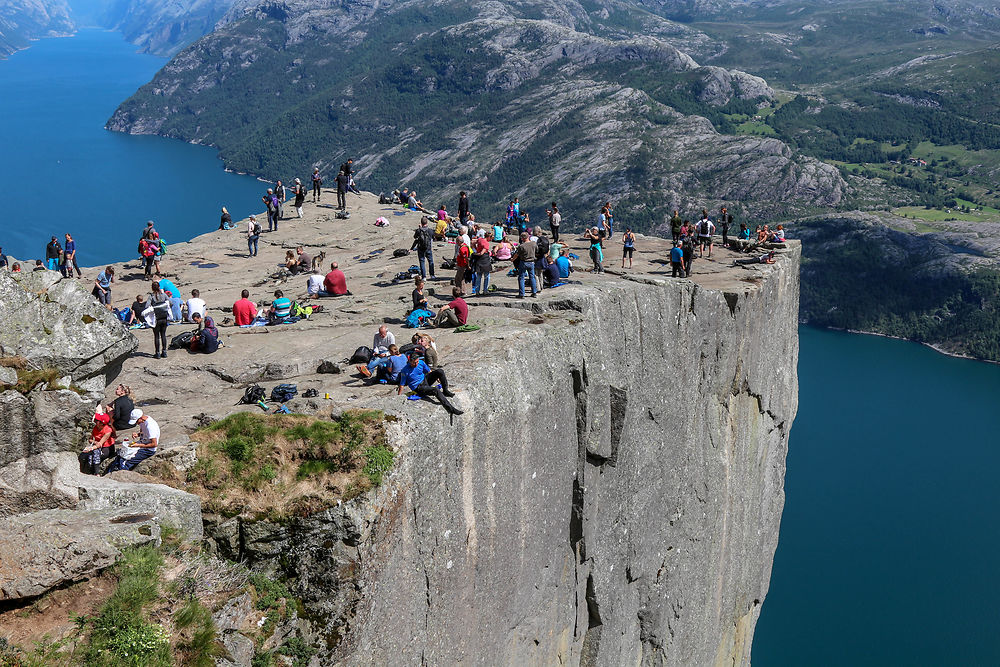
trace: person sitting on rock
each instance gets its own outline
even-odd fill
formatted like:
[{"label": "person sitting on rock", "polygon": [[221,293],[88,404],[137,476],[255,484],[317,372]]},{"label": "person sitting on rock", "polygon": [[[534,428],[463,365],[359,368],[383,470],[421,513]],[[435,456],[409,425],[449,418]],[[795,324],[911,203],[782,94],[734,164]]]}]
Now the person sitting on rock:
[{"label": "person sitting on rock", "polygon": [[565,279],[569,278],[572,271],[572,262],[570,261],[568,248],[562,247],[556,260],[559,271],[560,279]]},{"label": "person sitting on rock", "polygon": [[202,352],[208,354],[213,353],[219,349],[219,334],[213,318],[209,316],[202,317],[201,313],[195,313],[192,320],[198,325],[198,329],[191,343],[191,351]]},{"label": "person sitting on rock", "polygon": [[132,439],[128,444],[129,450],[135,449],[133,454],[130,450],[127,458],[120,453],[108,468],[108,472],[116,470],[132,470],[143,460],[155,455],[160,435],[160,428],[157,422],[143,413],[141,409],[136,408],[132,411],[129,421],[129,425],[137,425],[140,429],[132,434]]},{"label": "person sitting on rock", "polygon": [[784,243],[786,240],[785,233],[783,227],[780,223],[776,228],[771,234],[770,241],[776,243]]},{"label": "person sitting on rock", "polygon": [[174,323],[181,322],[183,319],[183,313],[184,301],[178,294],[168,290],[163,293],[167,296],[169,304],[170,312],[168,319],[169,322]]},{"label": "person sitting on rock", "polygon": [[543,265],[542,271],[543,287],[550,288],[560,283],[560,273],[558,265],[554,259],[549,255],[545,255],[541,261]]},{"label": "person sitting on rock", "polygon": [[429,309],[429,305],[424,290],[425,281],[422,277],[416,276],[414,281],[415,285],[411,293],[413,310],[424,309]]},{"label": "person sitting on rock", "polygon": [[136,325],[145,326],[145,322],[142,315],[145,310],[149,306],[144,295],[138,294],[130,308],[128,319],[126,323],[130,325]]},{"label": "person sitting on rock", "polygon": [[[456,395],[448,389],[448,382],[443,369],[432,370],[423,360],[420,355],[411,353],[407,364],[401,371],[399,375],[397,395],[401,394],[404,387],[408,387],[411,391],[424,398],[436,397],[443,407],[450,413],[454,415],[461,415],[463,411],[454,406],[448,399]],[[440,382],[440,389],[435,385]]]},{"label": "person sitting on rock", "polygon": [[81,470],[84,474],[99,475],[101,462],[114,456],[114,429],[110,426],[111,416],[105,413],[94,414],[94,426],[87,445],[80,455]]},{"label": "person sitting on rock", "polygon": [[366,366],[359,365],[355,368],[366,378],[371,378],[378,368],[384,365],[390,355],[390,346],[395,346],[395,338],[386,325],[381,325],[373,338],[372,351],[372,357]]},{"label": "person sitting on rock", "polygon": [[337,297],[351,294],[346,285],[346,276],[338,267],[338,263],[334,261],[331,265],[331,269],[324,279],[324,289],[318,293],[320,297]]},{"label": "person sitting on rock", "polygon": [[268,319],[271,324],[278,324],[287,321],[291,311],[291,300],[283,295],[283,291],[279,289],[274,292],[275,298],[270,307],[268,313]]},{"label": "person sitting on rock", "polygon": [[312,260],[311,256],[307,254],[302,246],[296,248],[296,254],[294,267],[290,269],[294,276],[302,273],[310,272],[312,268]]},{"label": "person sitting on rock", "polygon": [[244,326],[252,324],[255,320],[257,316],[257,309],[255,304],[249,300],[249,291],[245,289],[241,291],[241,298],[234,303],[232,310],[236,326]]},{"label": "person sitting on rock", "polygon": [[434,322],[436,327],[458,327],[466,324],[468,316],[468,306],[462,297],[462,291],[457,287],[453,287],[452,292],[453,300],[446,305],[442,306],[435,318]]},{"label": "person sitting on rock", "polygon": [[135,408],[134,402],[131,395],[131,387],[120,383],[115,390],[115,398],[111,403],[106,406],[105,411],[111,416],[111,425],[116,435],[123,433],[128,429],[131,413]]},{"label": "person sitting on rock", "polygon": [[307,298],[312,299],[318,298],[323,289],[325,276],[319,273],[313,273],[307,277]]}]

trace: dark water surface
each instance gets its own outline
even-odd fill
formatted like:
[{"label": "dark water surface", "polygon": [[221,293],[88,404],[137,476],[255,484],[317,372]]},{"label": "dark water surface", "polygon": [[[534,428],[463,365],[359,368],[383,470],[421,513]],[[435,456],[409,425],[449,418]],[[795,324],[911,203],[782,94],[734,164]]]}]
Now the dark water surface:
[{"label": "dark water surface", "polygon": [[800,327],[800,409],[791,433],[786,478],[786,501],[770,588],[755,635],[752,657],[755,667],[787,665],[1000,665],[1000,556],[1000,536],[997,513],[1000,508],[1000,439],[997,435],[1000,412],[1000,366],[951,358],[915,343]]},{"label": "dark water surface", "polygon": [[267,186],[254,178],[225,172],[213,149],[152,136],[129,136],[102,129],[118,104],[149,80],[166,60],[139,53],[117,33],[87,28],[74,37],[38,40],[27,49],[0,61],[0,181],[5,187],[8,204],[0,225],[0,244],[6,253],[22,259],[42,258],[49,237],[70,232],[77,242],[80,265],[93,265],[132,258],[145,220],[152,219],[167,242],[184,240],[218,227],[220,206],[225,205],[236,220],[263,208],[259,199]]}]

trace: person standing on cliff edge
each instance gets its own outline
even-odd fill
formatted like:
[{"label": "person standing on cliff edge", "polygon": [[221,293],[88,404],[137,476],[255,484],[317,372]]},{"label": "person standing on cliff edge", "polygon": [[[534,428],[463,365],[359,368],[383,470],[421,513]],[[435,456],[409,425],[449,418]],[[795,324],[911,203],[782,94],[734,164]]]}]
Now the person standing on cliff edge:
[{"label": "person standing on cliff edge", "polygon": [[312,176],[312,187],[313,203],[316,203],[320,201],[321,193],[322,179],[320,175],[318,167],[315,167]]},{"label": "person standing on cliff edge", "polygon": [[463,226],[468,223],[470,211],[468,194],[464,191],[461,191],[459,195],[458,210],[458,214],[460,222]]}]

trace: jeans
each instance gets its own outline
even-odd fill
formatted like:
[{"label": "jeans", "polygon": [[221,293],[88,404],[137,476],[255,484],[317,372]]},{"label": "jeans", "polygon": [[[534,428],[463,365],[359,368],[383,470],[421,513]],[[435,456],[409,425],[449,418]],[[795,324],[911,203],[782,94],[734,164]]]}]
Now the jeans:
[{"label": "jeans", "polygon": [[342,209],[346,209],[346,194],[344,190],[338,189],[337,194],[337,206]]},{"label": "jeans", "polygon": [[268,226],[269,231],[278,231],[278,213],[277,209],[270,209],[267,213],[269,228]]},{"label": "jeans", "polygon": [[490,282],[490,270],[485,268],[478,271],[479,286],[477,291],[474,283],[474,291],[481,295],[487,294]]},{"label": "jeans", "polygon": [[167,325],[167,321],[157,319],[153,328],[154,346],[155,352],[158,356],[161,350],[165,353],[167,349],[166,335]]},{"label": "jeans", "polygon": [[550,228],[552,235],[552,242],[558,242],[559,238],[559,225],[554,226],[550,224]]},{"label": "jeans", "polygon": [[426,274],[425,261],[429,268],[430,276],[435,278],[432,248],[429,248],[423,252],[418,249],[418,259],[421,277],[426,279],[427,272]]},{"label": "jeans", "polygon": [[125,460],[116,456],[115,459],[108,468],[108,472],[116,470],[132,470],[142,461],[155,455],[156,453],[156,448],[144,447],[140,447],[136,453],[131,459]]},{"label": "jeans", "polygon": [[259,235],[252,235],[248,237],[248,249],[250,256],[256,256],[258,253],[258,247]]},{"label": "jeans", "polygon": [[312,188],[313,202],[319,201],[321,196],[321,184],[317,181],[313,181]]},{"label": "jeans", "polygon": [[376,357],[378,356],[372,358],[370,362],[367,365],[367,369],[372,372],[373,376],[377,375],[376,369],[379,369],[388,366],[391,362],[391,357]]},{"label": "jeans", "polygon": [[525,293],[525,275],[529,276],[532,295],[537,294],[538,288],[535,272],[535,262],[531,262],[521,261],[518,266],[518,279],[519,297],[524,297]]}]

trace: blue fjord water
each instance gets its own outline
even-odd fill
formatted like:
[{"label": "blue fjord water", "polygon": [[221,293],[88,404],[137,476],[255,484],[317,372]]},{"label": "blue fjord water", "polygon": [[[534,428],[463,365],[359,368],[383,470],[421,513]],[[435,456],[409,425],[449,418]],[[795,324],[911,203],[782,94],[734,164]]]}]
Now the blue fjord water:
[{"label": "blue fjord water", "polygon": [[[900,341],[801,328],[800,411],[792,431],[786,483],[787,498],[771,584],[753,644],[755,665],[883,665],[1000,664],[997,555],[1000,544],[996,518],[1000,456],[994,423],[1000,404],[1000,367],[945,357],[921,346]],[[19,258],[41,256],[49,236],[69,231],[78,239],[82,264],[98,264],[133,256],[138,232],[150,218],[169,240],[180,241],[217,227],[219,206],[226,205],[237,219],[258,209],[263,184],[252,178],[225,173],[213,150],[155,137],[131,137],[101,129],[116,105],[152,76],[164,61],[137,53],[115,33],[87,29],[73,38],[42,40],[0,64],[0,177],[13,204],[0,221],[0,245]]]},{"label": "blue fjord water", "polygon": [[162,58],[140,54],[117,33],[88,28],[73,37],[42,40],[0,62],[0,181],[5,187],[5,214],[0,220],[0,244],[7,253],[22,259],[42,258],[48,238],[70,232],[76,241],[81,267],[132,258],[142,229],[151,218],[166,241],[182,241],[218,227],[220,206],[226,206],[236,220],[262,208],[260,198],[267,186],[254,178],[225,172],[213,149],[152,136],[130,136],[102,129],[115,108],[166,63]]},{"label": "blue fjord water", "polygon": [[1000,530],[998,526],[1000,451],[996,417],[1000,416],[1000,366],[947,357],[917,343],[800,327],[800,409],[791,432],[786,477],[786,500],[770,589],[763,605],[752,649],[753,665],[1000,665],[1000,642],[996,640],[1000,619]]}]

